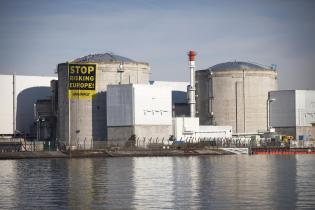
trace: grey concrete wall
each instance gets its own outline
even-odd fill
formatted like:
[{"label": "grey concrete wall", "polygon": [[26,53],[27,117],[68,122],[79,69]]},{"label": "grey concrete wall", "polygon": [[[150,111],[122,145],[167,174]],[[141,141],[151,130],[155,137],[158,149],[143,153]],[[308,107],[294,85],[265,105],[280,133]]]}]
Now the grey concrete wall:
[{"label": "grey concrete wall", "polygon": [[131,136],[134,132],[134,128],[131,126],[122,126],[120,127],[107,127],[108,137],[108,145],[115,145],[124,146],[127,141]]},{"label": "grey concrete wall", "polygon": [[69,119],[68,114],[69,116],[68,103],[67,78],[68,73],[67,66],[66,64],[59,64],[58,67],[58,100],[57,121],[57,137],[59,141],[67,145],[66,141],[68,141],[68,135],[69,122],[68,124]]},{"label": "grey concrete wall", "polygon": [[309,137],[309,140],[315,140],[315,126],[301,126],[297,127],[279,127],[275,128],[276,132],[277,133],[281,135],[288,135],[292,136],[297,140],[299,139],[299,135],[305,135]]},{"label": "grey concrete wall", "polygon": [[196,106],[197,116],[199,116],[200,125],[210,125],[212,124],[211,119],[209,113],[211,108],[210,107],[209,99],[210,95],[208,85],[209,87],[209,75],[210,77],[209,71],[204,70],[202,71],[196,71],[195,75],[196,79]]},{"label": "grey concrete wall", "polygon": [[132,134],[135,134],[139,144],[139,146],[145,146],[149,143],[162,143],[162,141],[166,142],[172,134],[172,126],[170,125],[138,125],[134,126],[130,126],[112,127],[108,127],[108,144],[123,146],[125,145],[125,144]]},{"label": "grey concrete wall", "polygon": [[108,111],[107,116],[107,125],[111,127],[118,126],[131,126],[134,122],[134,111],[133,104],[134,106],[133,91],[133,85],[109,85],[107,91],[107,101],[108,99],[107,108]]},{"label": "grey concrete wall", "polygon": [[275,99],[274,101],[270,102],[270,126],[273,127],[295,127],[296,125],[296,119],[295,90],[281,90],[279,91],[272,91],[269,93],[271,99]]},{"label": "grey concrete wall", "polygon": [[175,105],[173,105],[173,117],[185,117],[190,116],[190,108],[188,104],[186,103],[175,103]]},{"label": "grey concrete wall", "polygon": [[138,125],[134,128],[137,139],[138,137],[142,140],[145,138],[146,145],[150,141],[152,143],[162,143],[162,141],[167,141],[172,134],[172,125]]},{"label": "grey concrete wall", "polygon": [[[244,80],[243,78],[243,70],[223,71],[213,71],[212,78],[209,70],[196,71],[197,89],[197,110],[201,125],[229,125],[233,127],[233,133],[255,133],[260,130],[266,130],[267,124],[267,108],[266,103],[269,91],[277,90],[277,73],[272,70],[244,70]],[[210,112],[212,111],[214,115],[213,121],[211,121]],[[211,98],[212,96],[212,108],[211,105]]]},{"label": "grey concrete wall", "polygon": [[284,135],[293,136],[296,140],[296,127],[279,127],[275,128],[276,133],[280,135]]},{"label": "grey concrete wall", "polygon": [[[106,106],[106,95],[107,85],[112,84],[118,84],[120,81],[120,74],[117,72],[120,62],[103,62],[97,64],[96,81],[96,96],[92,99],[71,100],[70,104],[71,144],[75,146],[78,144],[82,144],[88,141],[98,141],[107,139]],[[67,88],[68,80],[68,73],[67,64],[60,64],[58,67],[58,105],[59,109],[58,114],[59,140],[67,145],[68,145],[68,130],[69,126],[68,111],[68,92]],[[122,75],[122,84],[136,83],[145,84],[149,83],[149,65],[145,63],[131,62],[133,63],[124,62],[124,72]]]},{"label": "grey concrete wall", "polygon": [[313,125],[312,123],[311,136],[313,141],[315,141],[315,122]]}]

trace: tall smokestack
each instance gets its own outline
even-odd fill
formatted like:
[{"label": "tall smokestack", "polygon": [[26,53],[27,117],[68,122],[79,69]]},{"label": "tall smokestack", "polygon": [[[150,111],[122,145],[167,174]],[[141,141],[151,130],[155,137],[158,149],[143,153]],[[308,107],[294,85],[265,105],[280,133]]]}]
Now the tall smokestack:
[{"label": "tall smokestack", "polygon": [[195,105],[196,104],[195,97],[195,62],[196,52],[194,51],[189,51],[188,55],[189,57],[189,61],[190,79],[190,85],[187,86],[188,102],[188,103],[190,107],[190,117],[195,117],[196,110]]}]

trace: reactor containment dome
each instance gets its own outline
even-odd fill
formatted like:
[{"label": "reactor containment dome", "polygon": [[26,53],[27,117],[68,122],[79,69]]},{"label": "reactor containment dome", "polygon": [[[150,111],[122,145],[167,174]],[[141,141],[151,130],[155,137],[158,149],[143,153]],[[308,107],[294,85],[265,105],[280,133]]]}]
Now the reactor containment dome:
[{"label": "reactor containment dome", "polygon": [[251,63],[245,62],[239,62],[235,61],[218,64],[206,69],[196,71],[197,111],[201,125],[230,125],[233,129],[233,133],[244,134],[257,133],[260,131],[265,131],[267,128],[267,106],[268,92],[270,91],[277,90],[277,73],[274,67],[265,67]]},{"label": "reactor containment dome", "polygon": [[77,149],[88,149],[92,147],[95,142],[107,140],[106,93],[108,84],[149,84],[149,63],[138,62],[128,58],[110,53],[103,53],[84,56],[65,63],[58,64],[58,133],[58,138],[60,142],[67,146],[75,147]]}]

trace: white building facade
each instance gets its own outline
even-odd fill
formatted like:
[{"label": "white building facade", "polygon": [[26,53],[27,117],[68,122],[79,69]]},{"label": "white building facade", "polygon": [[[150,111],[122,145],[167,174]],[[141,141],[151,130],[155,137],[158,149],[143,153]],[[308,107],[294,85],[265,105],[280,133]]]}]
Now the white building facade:
[{"label": "white building facade", "polygon": [[285,135],[290,135],[294,136],[298,140],[310,140],[315,139],[314,133],[315,129],[314,125],[315,123],[315,90],[282,90],[278,91],[272,91],[269,93],[270,107],[270,126],[274,128],[279,133]]},{"label": "white building facade", "polygon": [[51,80],[56,79],[56,77],[36,76],[10,75],[0,75],[1,100],[2,98],[0,113],[0,135],[12,135],[15,133],[29,134],[31,132],[31,128],[34,122],[34,105],[37,100],[42,99],[47,99],[51,96],[50,85]]},{"label": "white building facade", "polygon": [[131,84],[129,85],[112,85],[108,86],[107,95],[107,119],[108,143],[116,145],[124,145],[129,138],[134,134],[138,142],[141,142],[142,146],[151,143],[161,143],[168,140],[172,133],[172,113],[171,92],[169,88],[160,86],[140,84]]},{"label": "white building facade", "polygon": [[189,142],[194,143],[202,141],[208,141],[217,139],[228,138],[232,138],[232,126],[222,126],[200,125],[199,122],[199,118],[197,117],[175,117],[177,118],[173,118],[173,134],[176,141],[178,141]]}]

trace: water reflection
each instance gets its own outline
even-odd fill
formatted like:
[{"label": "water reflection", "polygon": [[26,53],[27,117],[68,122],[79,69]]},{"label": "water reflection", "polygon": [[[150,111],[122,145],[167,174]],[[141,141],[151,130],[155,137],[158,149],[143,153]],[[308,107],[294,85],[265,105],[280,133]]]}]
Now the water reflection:
[{"label": "water reflection", "polygon": [[297,155],[296,158],[296,167],[297,171],[296,178],[296,184],[297,202],[296,206],[300,209],[300,208],[315,209],[315,168],[314,170],[315,165],[315,161],[314,156],[310,155]]},{"label": "water reflection", "polygon": [[268,161],[270,164],[270,172],[269,172],[271,192],[272,193],[271,202],[273,202],[269,205],[276,209],[291,209],[296,206],[296,196],[297,198],[296,189],[296,176],[297,172],[296,161],[296,156],[292,155],[285,155],[280,158],[277,156],[268,156]]},{"label": "water reflection", "polygon": [[[123,209],[128,209],[132,208],[134,200],[135,189],[134,178],[134,160],[131,158],[126,158],[104,159],[101,158],[96,161],[98,163],[95,167],[98,171],[94,176],[95,179],[93,188],[95,189],[94,200],[95,202],[92,209],[112,209],[116,208]],[[106,161],[106,165],[102,164]]]},{"label": "water reflection", "polygon": [[173,188],[174,183],[173,174],[171,169],[173,164],[170,158],[166,157],[152,157],[148,158],[135,158],[134,176],[135,182],[134,180],[135,190],[134,207],[138,209],[147,209],[152,208],[161,209],[172,209],[174,197]]},{"label": "water reflection", "polygon": [[67,162],[51,159],[53,160],[16,160],[16,174],[11,174],[17,178],[15,178],[16,186],[16,192],[15,196],[17,208],[22,209],[28,208],[29,209],[53,209],[59,207],[64,207],[68,206],[67,200],[68,190],[69,188],[67,176],[68,171],[67,168]]},{"label": "water reflection", "polygon": [[253,208],[248,204],[255,203],[256,208],[267,207],[271,198],[270,192],[272,189],[268,184],[269,177],[268,176],[268,172],[269,164],[267,159],[264,156],[255,162],[255,157],[248,158],[247,156],[236,156],[232,158],[229,156],[218,156],[216,157],[204,157],[200,159],[200,165],[205,166],[200,169],[200,190],[201,206],[207,206],[215,209],[219,208],[228,209],[242,209]]},{"label": "water reflection", "polygon": [[174,202],[174,208],[179,209],[198,209],[199,205],[199,197],[200,199],[199,190],[199,178],[200,174],[199,169],[199,159],[194,157],[174,157],[172,159],[173,165],[173,169],[172,174],[174,181],[173,189],[174,199],[173,204]]},{"label": "water reflection", "polygon": [[214,156],[192,157],[161,157],[127,158],[63,159],[19,160],[0,161],[0,209],[18,208],[17,209],[151,209],[202,209],[206,208],[217,209],[288,209],[315,208],[315,169],[314,165],[315,157],[311,155],[289,156],[258,156]]},{"label": "water reflection", "polygon": [[0,162],[0,210],[2,206],[3,207],[15,207],[16,204],[15,197],[17,187],[16,184],[16,161],[4,160]]},{"label": "water reflection", "polygon": [[72,159],[68,161],[68,180],[69,188],[68,186],[69,192],[67,197],[66,197],[69,203],[68,206],[72,209],[76,209],[76,207],[80,207],[83,209],[90,209],[93,201],[93,177],[95,176],[94,171],[93,159]]},{"label": "water reflection", "polygon": [[133,204],[132,203],[134,199],[133,163],[133,159],[129,158],[119,158],[115,161],[108,159],[99,158],[97,159],[73,159],[68,161],[69,192],[68,195],[69,207],[72,209],[110,209],[117,208],[117,204],[121,209],[131,208]]}]

